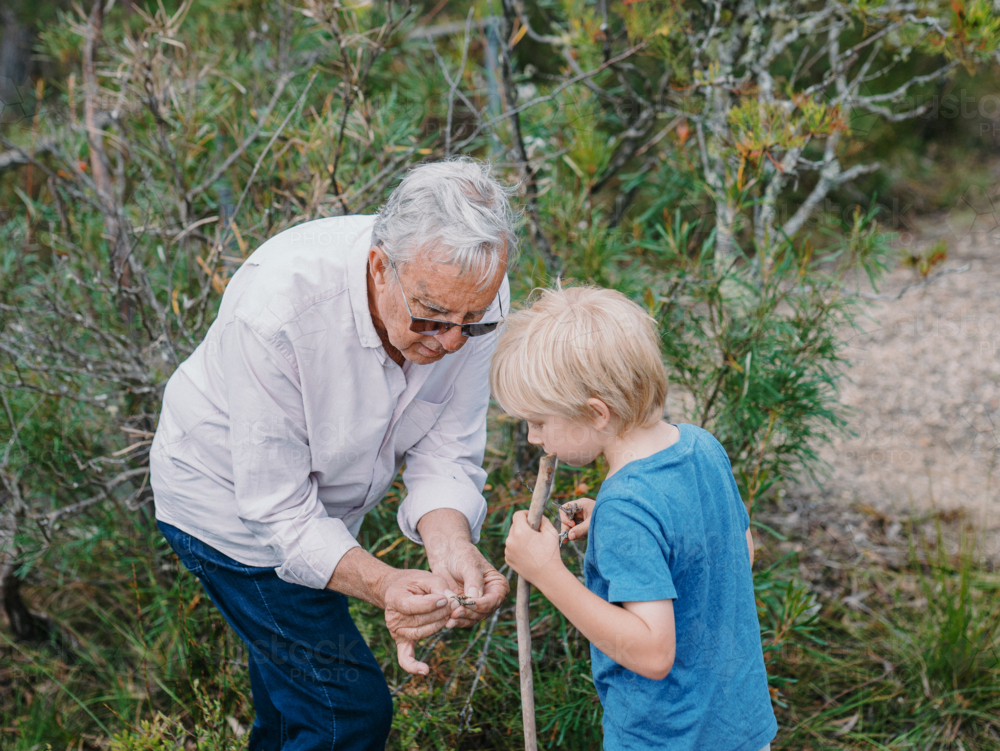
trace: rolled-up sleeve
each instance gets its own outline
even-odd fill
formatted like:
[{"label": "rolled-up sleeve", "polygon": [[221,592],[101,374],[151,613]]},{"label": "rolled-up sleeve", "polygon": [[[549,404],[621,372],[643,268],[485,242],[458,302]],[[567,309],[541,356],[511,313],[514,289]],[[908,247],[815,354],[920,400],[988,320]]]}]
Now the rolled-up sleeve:
[{"label": "rolled-up sleeve", "polygon": [[221,337],[221,359],[229,405],[234,485],[239,518],[261,544],[269,548],[282,563],[275,572],[284,581],[318,589],[325,587],[343,555],[358,544],[341,519],[330,517],[317,495],[318,482],[311,472],[311,461],[301,387],[291,360],[281,352],[281,343],[266,339],[238,317],[227,325]]}]

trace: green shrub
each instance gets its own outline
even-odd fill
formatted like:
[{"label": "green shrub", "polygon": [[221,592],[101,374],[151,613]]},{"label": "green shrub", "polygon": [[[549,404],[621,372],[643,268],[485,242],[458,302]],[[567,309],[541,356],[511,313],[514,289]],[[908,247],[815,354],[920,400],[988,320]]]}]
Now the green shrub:
[{"label": "green shrub", "polygon": [[249,737],[248,729],[242,726],[231,716],[226,716],[219,701],[199,695],[198,703],[203,719],[189,729],[177,720],[156,712],[151,719],[141,719],[135,728],[128,729],[114,735],[110,740],[109,751],[175,751],[179,748],[192,749],[196,751],[241,751],[246,748]]},{"label": "green shrub", "polygon": [[[3,504],[0,556],[54,642],[7,635],[0,723],[18,751],[113,733],[120,749],[170,747],[193,738],[199,748],[234,748],[228,717],[245,726],[252,715],[239,643],[155,530],[146,469],[164,381],[206,333],[229,279],[249,252],[279,231],[319,216],[372,212],[410,165],[460,152],[491,159],[523,189],[527,254],[513,278],[516,298],[559,275],[618,288],[646,304],[661,326],[680,418],[703,424],[723,441],[751,511],[783,479],[816,470],[817,447],[845,425],[834,400],[843,357],[838,333],[854,316],[856,277],[878,278],[890,236],[879,231],[875,209],[858,209],[846,220],[812,222],[826,197],[875,165],[849,161],[864,140],[864,119],[925,94],[959,65],[970,69],[996,52],[999,33],[985,0],[927,3],[920,18],[898,11],[901,2],[780,3],[728,5],[696,3],[543,3],[527,16],[506,0],[495,18],[480,6],[419,7],[406,2],[281,4],[187,0],[179,3],[140,3],[62,12],[42,32],[37,51],[59,75],[24,92],[23,119],[3,118],[0,187],[0,373]],[[435,671],[423,682],[400,675],[379,612],[361,603],[353,610],[397,694],[395,748],[516,747],[521,743],[511,603],[491,622],[425,642]],[[545,747],[594,748],[600,742],[599,708],[590,683],[588,646],[550,605],[535,595],[538,727]],[[812,596],[786,559],[758,572],[756,584],[773,688],[806,691],[785,655],[822,637]],[[481,547],[498,563],[513,508],[526,501],[531,459],[517,426],[498,419],[490,423],[490,506]],[[963,687],[981,668],[987,638],[960,611],[938,613],[938,636],[965,634],[974,647],[926,655],[928,680]],[[389,498],[364,522],[362,544],[395,566],[424,566],[421,549],[399,539]],[[560,470],[559,495],[596,493],[603,469]],[[473,11],[468,33],[425,27]],[[842,50],[880,40],[872,56],[837,57]],[[87,39],[97,64],[86,66]],[[830,76],[835,57],[844,75]]]}]

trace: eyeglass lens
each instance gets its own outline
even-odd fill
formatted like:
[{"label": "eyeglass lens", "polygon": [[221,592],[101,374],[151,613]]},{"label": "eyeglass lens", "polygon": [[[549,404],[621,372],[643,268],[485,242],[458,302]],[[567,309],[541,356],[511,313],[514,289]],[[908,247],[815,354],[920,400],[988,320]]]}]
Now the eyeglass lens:
[{"label": "eyeglass lens", "polygon": [[480,323],[458,324],[430,319],[422,319],[411,316],[410,331],[426,335],[435,335],[446,332],[455,326],[460,326],[463,336],[472,337],[483,335],[494,331],[500,322],[486,322]]}]

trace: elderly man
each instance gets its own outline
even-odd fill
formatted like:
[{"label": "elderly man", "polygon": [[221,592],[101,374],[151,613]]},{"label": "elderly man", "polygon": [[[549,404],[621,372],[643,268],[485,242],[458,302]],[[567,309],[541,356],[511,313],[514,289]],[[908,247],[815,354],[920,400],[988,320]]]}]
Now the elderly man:
[{"label": "elderly man", "polygon": [[[508,591],[508,583],[475,547],[487,508],[482,496],[489,365],[498,323],[510,303],[506,269],[516,250],[513,216],[505,191],[478,162],[465,159],[419,166],[406,176],[376,217],[351,216],[313,221],[278,234],[253,253],[228,283],[218,316],[201,344],[169,379],[151,452],[151,480],[160,530],[248,648],[250,676],[256,714],[249,749],[383,749],[391,726],[392,702],[382,671],[348,614],[348,595],[382,607],[403,669],[425,675],[429,668],[415,659],[414,642],[444,627],[469,626],[497,609]],[[403,534],[426,548],[430,571],[393,569],[363,550],[355,539],[365,514],[378,504],[404,462],[407,492],[396,515]]]}]

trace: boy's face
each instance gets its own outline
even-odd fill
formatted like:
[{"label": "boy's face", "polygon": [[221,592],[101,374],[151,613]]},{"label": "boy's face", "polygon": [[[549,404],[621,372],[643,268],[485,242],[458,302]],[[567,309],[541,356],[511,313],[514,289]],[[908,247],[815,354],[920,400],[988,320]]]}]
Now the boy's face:
[{"label": "boy's face", "polygon": [[560,461],[572,466],[579,467],[588,464],[601,455],[610,439],[607,433],[598,431],[592,423],[570,420],[562,416],[549,414],[531,414],[526,417],[529,430],[527,439],[530,444],[543,446],[546,453],[554,453]]}]

